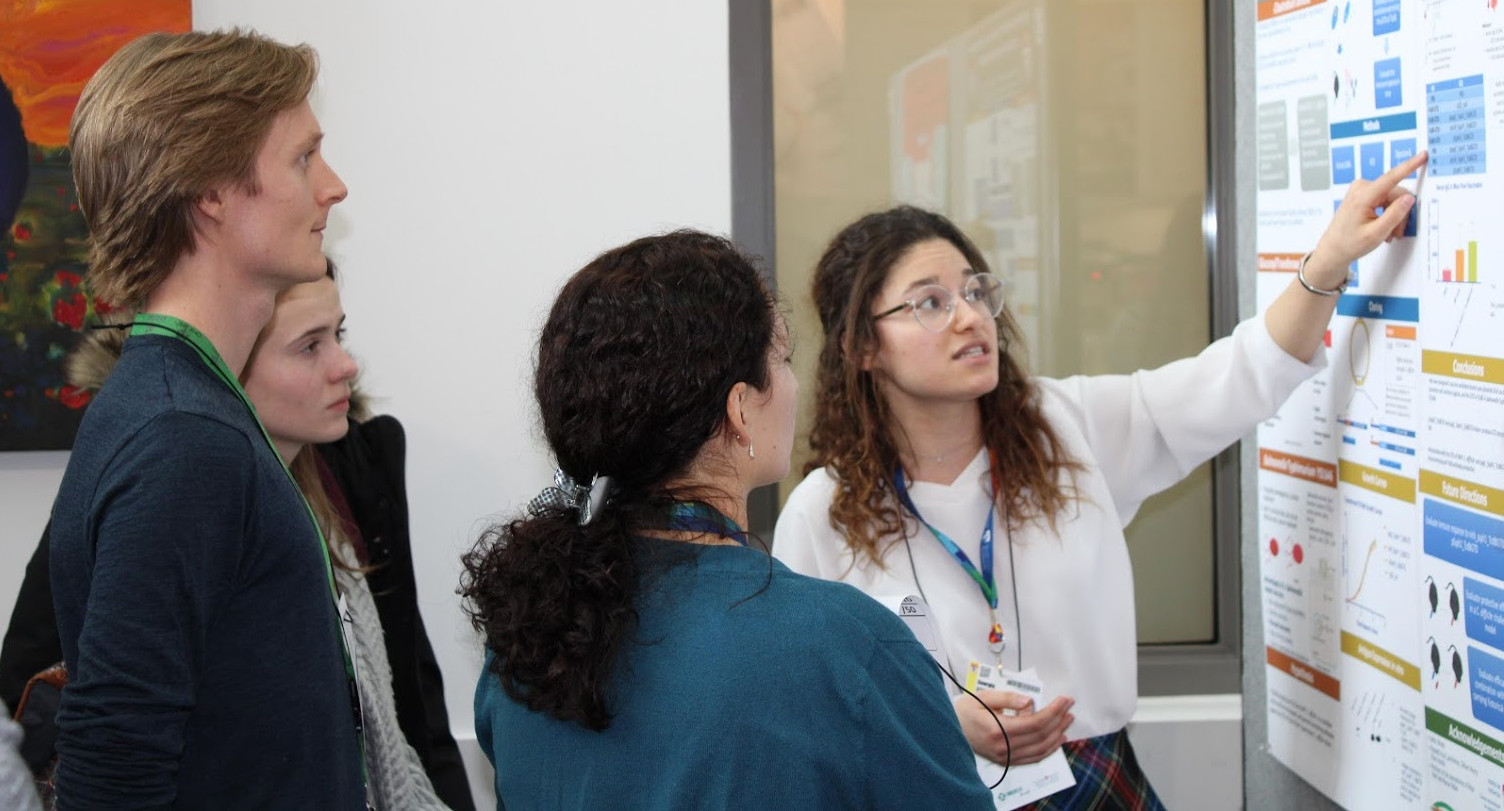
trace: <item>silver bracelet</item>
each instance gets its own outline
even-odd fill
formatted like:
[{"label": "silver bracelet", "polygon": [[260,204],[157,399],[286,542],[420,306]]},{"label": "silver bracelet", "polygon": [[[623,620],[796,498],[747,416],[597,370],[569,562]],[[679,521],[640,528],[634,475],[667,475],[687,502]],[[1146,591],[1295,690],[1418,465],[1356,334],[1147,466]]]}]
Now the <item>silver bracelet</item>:
[{"label": "silver bracelet", "polygon": [[1313,252],[1309,252],[1301,258],[1297,272],[1297,278],[1300,284],[1309,292],[1317,295],[1327,297],[1339,295],[1345,291],[1348,285],[1346,281],[1334,289],[1324,289],[1313,286],[1304,276],[1304,269]]}]

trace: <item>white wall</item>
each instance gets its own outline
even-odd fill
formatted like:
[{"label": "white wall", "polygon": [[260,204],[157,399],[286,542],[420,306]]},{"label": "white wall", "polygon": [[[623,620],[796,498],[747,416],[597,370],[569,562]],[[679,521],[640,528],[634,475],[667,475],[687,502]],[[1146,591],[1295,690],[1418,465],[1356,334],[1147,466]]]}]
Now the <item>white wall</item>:
[{"label": "white wall", "polygon": [[[701,0],[560,0],[490,3],[436,0],[421,4],[391,0],[194,0],[195,27],[250,26],[285,41],[307,41],[321,53],[322,75],[314,106],[327,133],[325,153],[350,187],[350,198],[334,211],[327,244],[341,264],[350,344],[365,365],[365,387],[407,427],[414,548],[422,610],[446,679],[447,699],[457,736],[472,734],[471,695],[479,669],[479,643],[462,617],[456,595],[460,556],[492,514],[512,511],[548,483],[552,468],[535,426],[528,380],[535,334],[557,289],[568,275],[601,250],[642,234],[684,225],[725,233],[730,229],[730,186],[727,15],[726,4]],[[7,623],[24,563],[35,546],[67,454],[0,454],[0,597],[0,623]]]},{"label": "white wall", "polygon": [[68,459],[68,452],[0,452],[0,616],[4,621],[0,626],[0,634],[8,625],[12,607],[21,582],[26,564],[36,547],[48,519],[49,511]]},{"label": "white wall", "polygon": [[1172,809],[1197,809],[1201,811],[1232,811],[1242,808],[1242,696],[1233,695],[1197,695],[1142,698],[1128,729],[1139,762],[1165,807]]}]

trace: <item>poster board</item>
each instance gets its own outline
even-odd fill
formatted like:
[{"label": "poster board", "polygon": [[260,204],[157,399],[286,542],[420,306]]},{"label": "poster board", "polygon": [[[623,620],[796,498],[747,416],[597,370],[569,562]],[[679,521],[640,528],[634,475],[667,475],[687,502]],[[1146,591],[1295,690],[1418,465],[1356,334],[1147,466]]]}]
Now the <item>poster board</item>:
[{"label": "poster board", "polygon": [[1303,253],[1314,246],[1336,205],[1353,181],[1377,176],[1419,150],[1431,150],[1430,166],[1406,183],[1419,197],[1404,236],[1356,263],[1326,335],[1328,365],[1258,430],[1256,505],[1268,753],[1343,808],[1504,808],[1504,286],[1504,250],[1493,252],[1504,212],[1504,19],[1496,0],[1265,0],[1244,12],[1255,16],[1256,294],[1261,309],[1288,285]]}]

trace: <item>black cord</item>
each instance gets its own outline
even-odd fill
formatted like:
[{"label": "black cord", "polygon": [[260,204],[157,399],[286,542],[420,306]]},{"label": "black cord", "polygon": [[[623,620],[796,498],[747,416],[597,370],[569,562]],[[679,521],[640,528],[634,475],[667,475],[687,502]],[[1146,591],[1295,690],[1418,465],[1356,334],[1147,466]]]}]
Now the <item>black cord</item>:
[{"label": "black cord", "polygon": [[925,601],[926,605],[931,605],[924,591],[918,576],[907,531],[907,526],[901,523],[901,527],[902,537],[907,554],[912,576],[921,598]]},{"label": "black cord", "polygon": [[[210,368],[218,375],[218,368],[212,358],[186,334],[174,328],[160,324],[147,324],[147,326],[165,331],[176,336],[193,349]],[[133,320],[133,321],[116,324],[95,324],[87,326],[87,330],[120,330],[131,329],[141,324]]]},{"label": "black cord", "polygon": [[[974,693],[966,688],[937,659],[936,666],[959,690],[972,698],[992,716],[1004,738],[1007,749],[1007,758],[1003,764],[1003,773],[995,783],[989,786],[989,790],[994,790],[1004,781],[1011,766],[1011,740],[997,713]],[[906,527],[901,525],[902,537],[916,588],[928,607],[930,604],[918,576]],[[1012,563],[1011,532],[1009,536],[1010,572]],[[1015,616],[1017,619],[1017,598],[1015,585],[1014,592]]]},{"label": "black cord", "polygon": [[[1014,641],[1017,668],[1017,672],[1022,672],[1022,645],[1021,620],[1016,579],[1016,570],[1008,506],[1004,505],[1003,511],[1006,543],[1008,547],[1010,570],[1010,579],[1016,631]],[[917,571],[907,530],[907,526],[901,522],[900,528],[913,580],[920,597],[925,601],[926,605],[933,605],[926,596]]]},{"label": "black cord", "polygon": [[[1022,672],[1022,646],[1021,615],[1019,606],[1013,543],[1011,533],[1011,522],[1008,504],[1004,504],[1003,509],[1005,536],[1008,548],[1010,571],[1010,583],[1012,587],[1012,597],[1015,614],[1015,622],[1016,634],[1015,639],[1016,657],[1018,672]],[[994,494],[994,498],[998,499],[998,494]]]},{"label": "black cord", "polygon": [[1003,772],[996,782],[988,786],[989,790],[994,790],[1003,783],[1011,766],[1012,751],[1010,738],[998,715],[983,701],[975,693],[965,688],[949,671],[936,660],[936,667],[959,689],[974,700],[992,716],[1004,738],[1008,753],[1003,766]]}]

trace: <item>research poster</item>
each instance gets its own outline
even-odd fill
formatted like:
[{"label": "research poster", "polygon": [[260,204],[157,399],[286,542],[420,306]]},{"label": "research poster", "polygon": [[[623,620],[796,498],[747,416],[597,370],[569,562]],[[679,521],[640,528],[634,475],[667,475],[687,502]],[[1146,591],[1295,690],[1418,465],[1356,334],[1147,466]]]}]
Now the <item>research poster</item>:
[{"label": "research poster", "polygon": [[1261,309],[1285,289],[1352,183],[1376,177],[1421,150],[1430,150],[1429,165],[1406,183],[1418,196],[1403,236],[1354,264],[1326,336],[1327,365],[1258,431],[1258,517],[1270,752],[1345,809],[1504,809],[1504,288],[1504,15],[1497,0],[1267,0],[1256,3],[1257,292]]}]

